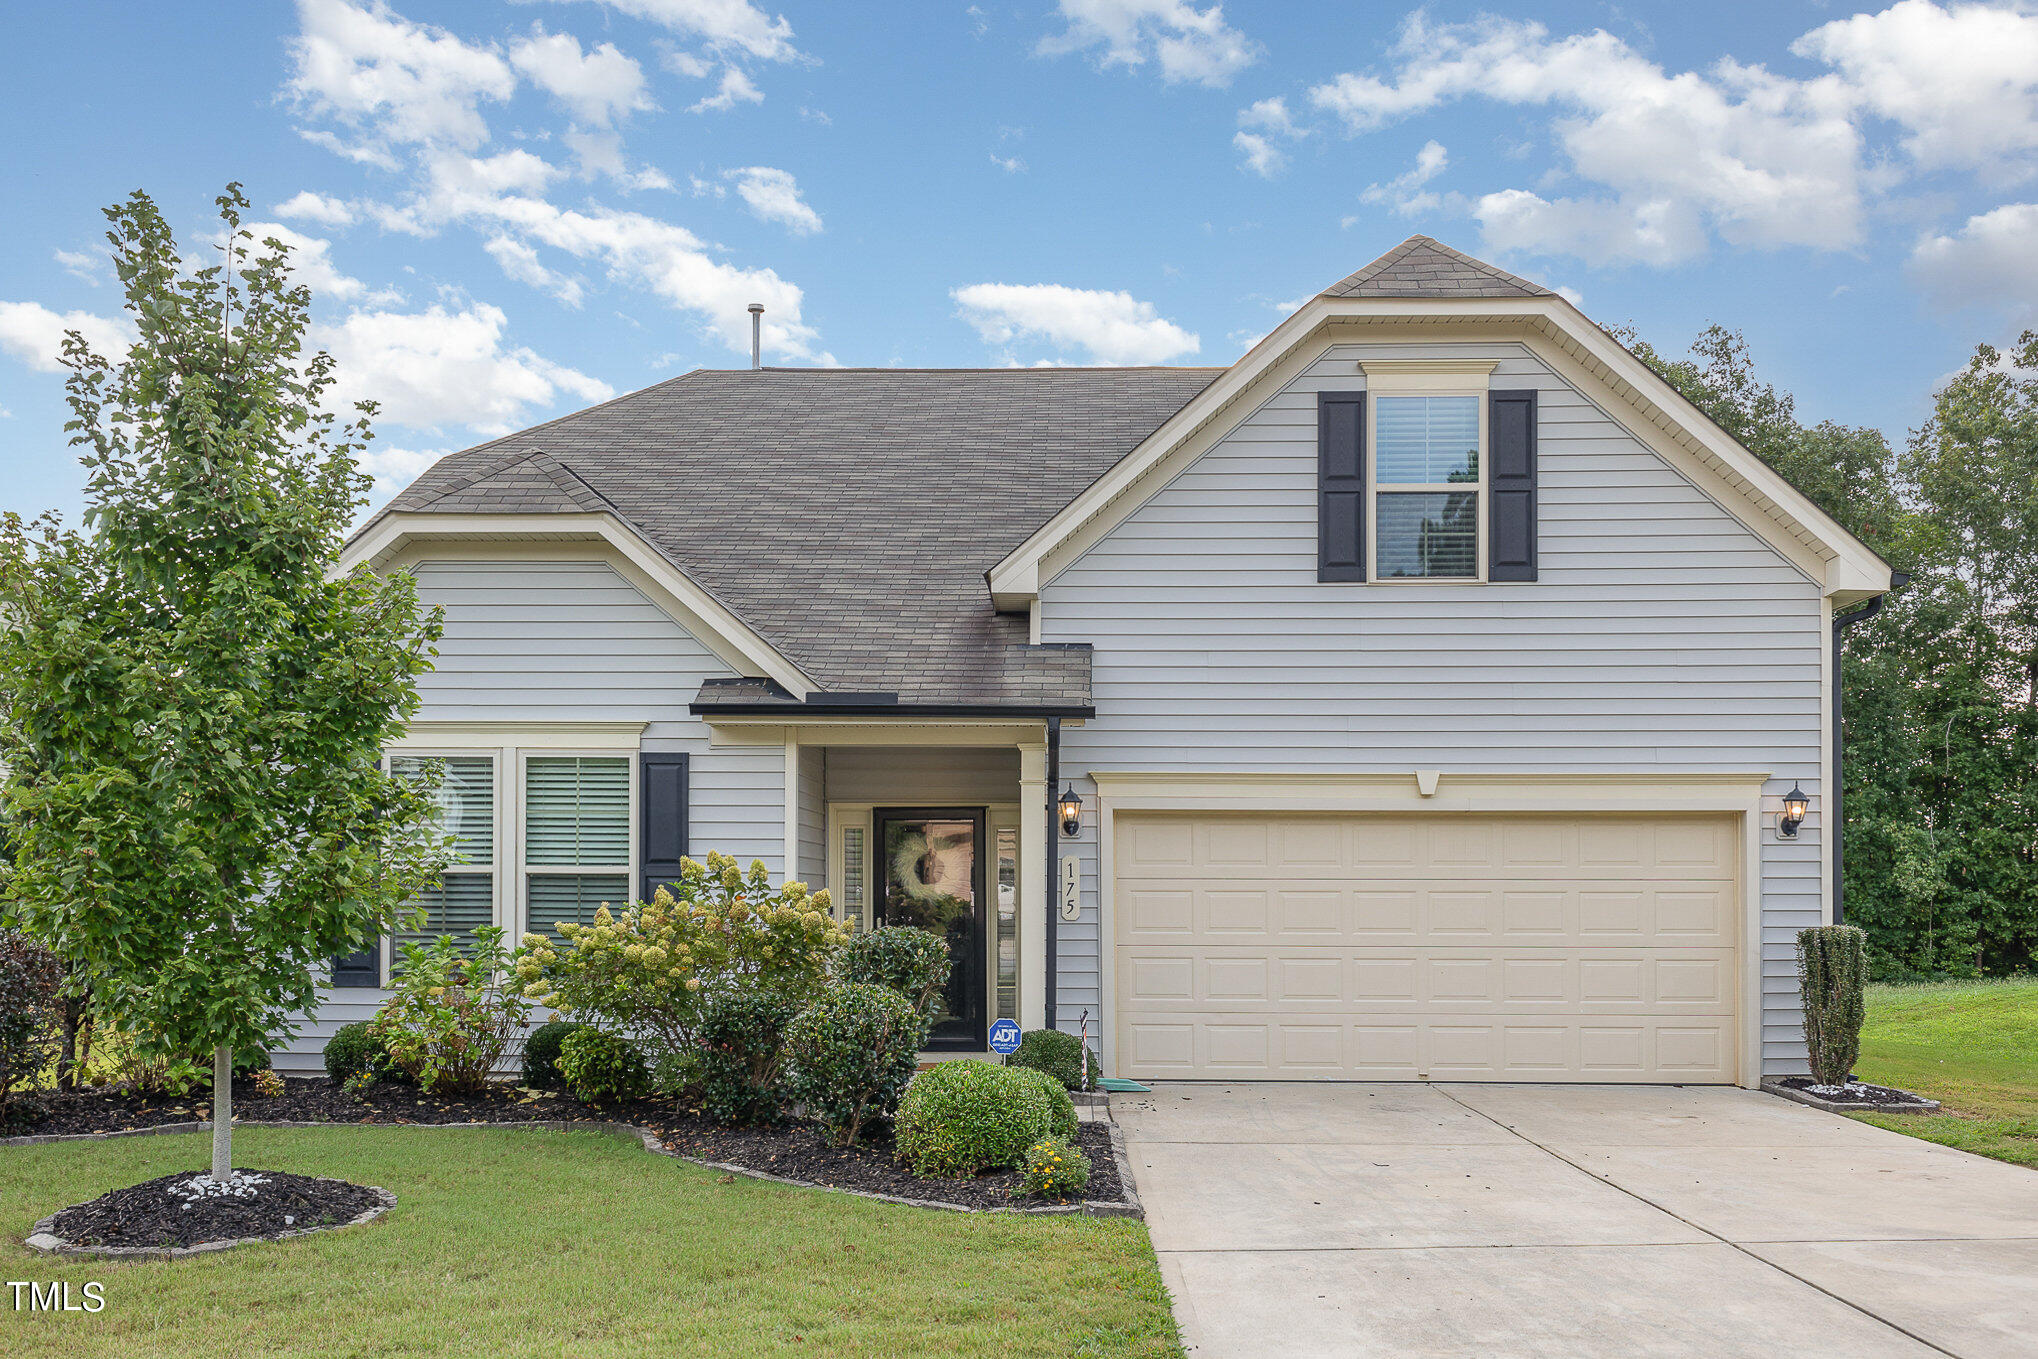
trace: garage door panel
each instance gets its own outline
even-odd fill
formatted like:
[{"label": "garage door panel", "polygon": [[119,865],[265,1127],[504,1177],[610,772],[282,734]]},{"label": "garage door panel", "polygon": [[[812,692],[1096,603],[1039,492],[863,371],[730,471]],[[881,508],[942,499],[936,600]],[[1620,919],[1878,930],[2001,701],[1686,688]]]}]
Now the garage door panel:
[{"label": "garage door panel", "polygon": [[1736,1062],[1737,823],[1726,817],[1226,817],[1121,813],[1117,821],[1116,964],[1118,1066],[1133,1078],[1649,1080],[1732,1081]]}]

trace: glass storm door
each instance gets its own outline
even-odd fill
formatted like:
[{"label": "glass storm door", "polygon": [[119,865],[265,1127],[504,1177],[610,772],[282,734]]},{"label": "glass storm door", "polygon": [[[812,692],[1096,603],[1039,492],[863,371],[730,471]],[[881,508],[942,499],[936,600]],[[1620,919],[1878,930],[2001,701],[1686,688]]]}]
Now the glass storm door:
[{"label": "glass storm door", "polygon": [[985,823],[982,809],[879,809],[874,815],[877,850],[876,924],[918,926],[939,933],[949,945],[952,972],[928,1043],[939,1050],[980,1050],[987,1044],[984,963],[987,919],[983,846]]}]

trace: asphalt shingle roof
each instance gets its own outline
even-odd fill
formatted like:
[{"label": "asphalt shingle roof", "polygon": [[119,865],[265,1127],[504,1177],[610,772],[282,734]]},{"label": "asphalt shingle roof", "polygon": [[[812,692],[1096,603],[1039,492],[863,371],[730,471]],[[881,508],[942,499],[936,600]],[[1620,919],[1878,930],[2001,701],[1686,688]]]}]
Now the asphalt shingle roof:
[{"label": "asphalt shingle roof", "polygon": [[987,570],[1220,374],[1216,368],[1046,368],[979,370],[810,369],[700,370],[551,423],[440,459],[382,513],[610,512],[618,516],[827,690],[894,691],[904,703],[1087,704],[1088,650],[1027,645],[1027,619],[992,612],[984,577]]},{"label": "asphalt shingle roof", "polygon": [[1321,296],[1347,298],[1515,298],[1553,295],[1550,290],[1454,250],[1427,236],[1413,236],[1363,268],[1325,290]]}]

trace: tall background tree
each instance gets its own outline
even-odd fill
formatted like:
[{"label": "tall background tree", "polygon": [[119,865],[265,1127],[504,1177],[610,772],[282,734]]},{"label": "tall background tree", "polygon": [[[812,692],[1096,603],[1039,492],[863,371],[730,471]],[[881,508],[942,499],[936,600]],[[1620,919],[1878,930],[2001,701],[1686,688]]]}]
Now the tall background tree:
[{"label": "tall background tree", "polygon": [[291,1011],[309,1006],[323,961],[375,940],[439,866],[428,791],[383,772],[379,755],[417,709],[416,678],[430,667],[439,616],[421,609],[409,577],[328,573],[368,485],[355,457],[370,436],[366,404],[344,419],[326,407],[333,360],[304,352],[310,294],[291,282],[283,246],[252,241],[239,222],[248,202],[235,184],[217,201],[225,232],[218,263],[191,266],[152,200],[140,193],[108,211],[112,256],[138,340],[117,360],[92,353],[75,332],[65,342],[70,431],[88,476],[83,532],[9,514],[0,528],[0,679],[4,679],[0,796],[15,843],[11,888],[20,921],[93,979],[96,1002],[151,1053],[181,1057],[211,1053],[214,1067],[214,1178],[229,1176],[232,1054],[276,1042]]},{"label": "tall background tree", "polygon": [[1800,422],[1790,396],[1759,380],[1743,337],[1714,325],[1696,339],[1687,358],[1671,359],[1626,333],[1621,338],[1696,405],[1840,522],[1913,578],[1882,614],[1847,631],[1841,672],[1847,698],[1844,749],[1845,895],[1848,921],[1867,930],[1873,974],[1884,979],[1996,975],[2038,968],[2038,334],[2026,333],[2010,355],[1982,345],[1967,366],[1934,394],[1932,415],[1899,451],[1874,429]]}]

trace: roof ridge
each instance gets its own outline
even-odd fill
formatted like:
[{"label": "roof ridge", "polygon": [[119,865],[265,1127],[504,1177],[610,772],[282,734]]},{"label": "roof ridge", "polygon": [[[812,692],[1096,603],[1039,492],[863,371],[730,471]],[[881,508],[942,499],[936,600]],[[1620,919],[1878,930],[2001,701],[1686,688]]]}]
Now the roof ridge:
[{"label": "roof ridge", "polygon": [[1416,233],[1360,269],[1319,293],[1323,297],[1377,296],[1440,297],[1552,296],[1550,289],[1467,254],[1426,235]]}]

